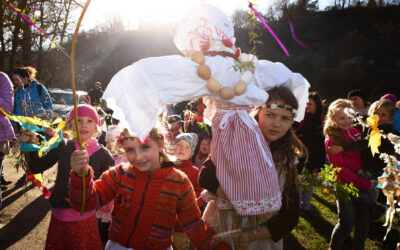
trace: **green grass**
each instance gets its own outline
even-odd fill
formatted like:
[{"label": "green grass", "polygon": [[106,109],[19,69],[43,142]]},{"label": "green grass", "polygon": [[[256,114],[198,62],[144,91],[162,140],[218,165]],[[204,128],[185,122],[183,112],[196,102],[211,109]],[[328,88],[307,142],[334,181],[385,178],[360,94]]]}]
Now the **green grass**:
[{"label": "green grass", "polygon": [[[311,202],[312,210],[315,214],[315,216],[310,216],[300,217],[298,225],[284,241],[284,249],[328,249],[329,247],[330,236],[338,218],[335,200],[331,199],[326,195],[323,194],[315,187],[313,197]],[[392,230],[388,235],[386,241],[382,241],[386,231],[386,227],[381,226],[386,222],[384,217],[381,222],[370,223],[370,227],[368,237],[365,245],[365,249],[396,249],[397,242],[400,242],[400,235],[399,214],[396,214],[393,223]],[[345,242],[344,249],[352,249],[353,237],[353,232],[350,237]]]}]

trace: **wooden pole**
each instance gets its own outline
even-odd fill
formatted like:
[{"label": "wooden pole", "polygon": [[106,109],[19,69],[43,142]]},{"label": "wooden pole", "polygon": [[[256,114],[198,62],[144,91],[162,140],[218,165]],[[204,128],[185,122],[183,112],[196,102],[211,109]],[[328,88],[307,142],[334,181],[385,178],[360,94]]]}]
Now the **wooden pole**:
[{"label": "wooden pole", "polygon": [[[71,48],[70,62],[71,70],[71,87],[73,92],[74,104],[74,114],[75,114],[74,118],[77,137],[81,150],[84,148],[80,137],[78,125],[77,110],[77,100],[75,84],[74,58],[75,54],[75,50],[76,40],[81,22],[90,3],[90,0],[87,0],[86,4],[84,5],[80,16],[77,24],[75,30],[73,37]],[[80,214],[82,216],[84,212],[85,208],[86,190],[85,176],[84,169],[81,169],[82,183],[82,191],[83,189],[82,198],[82,204]]]}]

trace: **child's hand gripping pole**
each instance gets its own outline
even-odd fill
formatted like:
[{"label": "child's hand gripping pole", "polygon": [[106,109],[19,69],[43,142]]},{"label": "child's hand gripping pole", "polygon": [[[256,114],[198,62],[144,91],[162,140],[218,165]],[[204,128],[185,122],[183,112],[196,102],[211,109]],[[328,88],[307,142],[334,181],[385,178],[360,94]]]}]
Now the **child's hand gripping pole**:
[{"label": "child's hand gripping pole", "polygon": [[[77,138],[81,149],[83,149],[83,146],[79,133],[77,115],[77,99],[75,85],[74,59],[75,51],[76,40],[80,25],[82,21],[84,15],[89,5],[91,0],[87,0],[86,4],[83,6],[79,4],[80,7],[82,7],[82,11],[77,23],[73,37],[71,48],[70,62],[71,70],[71,88],[73,92],[74,104],[74,114],[76,114],[74,118],[76,128]],[[81,216],[83,215],[85,207],[85,201],[86,197],[85,196],[86,193],[85,174],[83,167],[81,170],[82,181],[82,185],[83,193],[82,197]]]}]

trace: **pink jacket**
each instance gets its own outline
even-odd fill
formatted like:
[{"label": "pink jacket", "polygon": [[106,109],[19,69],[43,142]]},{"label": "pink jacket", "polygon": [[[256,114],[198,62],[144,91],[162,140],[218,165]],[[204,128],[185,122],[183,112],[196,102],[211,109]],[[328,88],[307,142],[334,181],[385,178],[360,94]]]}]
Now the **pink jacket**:
[{"label": "pink jacket", "polygon": [[[362,168],[361,155],[361,151],[354,151],[350,152],[342,152],[334,155],[327,153],[328,160],[335,167],[340,167],[341,171],[339,172],[338,177],[342,183],[353,183],[355,187],[365,189],[369,189],[371,185],[370,181],[364,179],[356,174]],[[361,132],[355,128],[351,128],[347,131],[343,131],[343,134],[345,137],[346,142],[356,141],[361,139]],[[328,138],[325,141],[325,149],[333,145],[338,145],[332,140]]]}]

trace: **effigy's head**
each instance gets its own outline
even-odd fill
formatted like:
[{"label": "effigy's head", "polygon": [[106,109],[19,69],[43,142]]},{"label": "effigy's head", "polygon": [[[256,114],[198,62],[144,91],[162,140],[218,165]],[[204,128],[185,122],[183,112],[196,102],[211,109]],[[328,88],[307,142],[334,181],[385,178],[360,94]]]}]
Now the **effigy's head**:
[{"label": "effigy's head", "polygon": [[198,4],[193,6],[186,12],[176,28],[174,39],[174,42],[178,49],[185,55],[191,50],[200,51],[224,51],[232,53],[235,53],[234,45],[235,41],[233,24],[220,9],[214,6],[206,4]]}]

